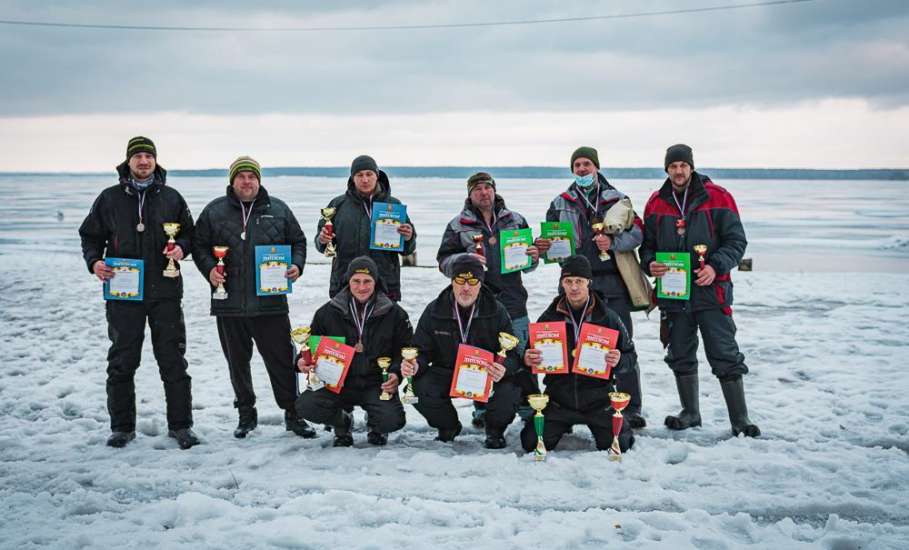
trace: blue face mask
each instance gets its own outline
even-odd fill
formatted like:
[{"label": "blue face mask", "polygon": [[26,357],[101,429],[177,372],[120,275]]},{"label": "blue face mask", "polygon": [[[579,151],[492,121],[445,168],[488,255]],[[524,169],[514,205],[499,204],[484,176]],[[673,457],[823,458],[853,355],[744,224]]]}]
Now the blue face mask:
[{"label": "blue face mask", "polygon": [[580,187],[586,189],[592,186],[594,182],[594,174],[589,174],[584,176],[575,176],[575,183]]}]

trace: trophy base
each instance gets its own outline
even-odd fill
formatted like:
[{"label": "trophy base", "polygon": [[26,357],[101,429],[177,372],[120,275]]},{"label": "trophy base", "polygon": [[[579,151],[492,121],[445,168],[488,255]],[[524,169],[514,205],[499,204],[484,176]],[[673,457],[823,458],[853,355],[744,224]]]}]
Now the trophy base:
[{"label": "trophy base", "polygon": [[601,254],[598,256],[600,260],[604,262],[611,261],[611,259],[608,254],[608,253],[604,254]]},{"label": "trophy base", "polygon": [[166,269],[162,272],[164,277],[173,278],[178,278],[180,275],[180,270],[178,269],[169,270],[171,269]]},{"label": "trophy base", "polygon": [[337,253],[336,249],[333,243],[331,243],[327,245],[323,253],[325,257],[334,257],[338,254]]},{"label": "trophy base", "polygon": [[228,298],[228,296],[227,292],[223,292],[219,293],[220,292],[216,292],[212,294],[212,299],[217,300],[224,300]]},{"label": "trophy base", "polygon": [[391,400],[392,396],[393,395],[384,392],[380,395],[379,399],[383,401],[387,401]]},{"label": "trophy base", "polygon": [[538,445],[534,452],[534,461],[538,462],[542,462],[546,460],[547,456],[547,451],[542,441],[538,441]]}]

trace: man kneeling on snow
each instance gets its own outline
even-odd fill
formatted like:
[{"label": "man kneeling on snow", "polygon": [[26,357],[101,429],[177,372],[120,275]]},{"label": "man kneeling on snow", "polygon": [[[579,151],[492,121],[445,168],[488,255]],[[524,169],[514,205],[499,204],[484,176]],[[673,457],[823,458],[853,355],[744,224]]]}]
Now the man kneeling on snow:
[{"label": "man kneeling on snow", "polygon": [[[340,395],[326,388],[304,391],[296,401],[297,414],[314,423],[332,425],[335,435],[334,446],[351,446],[353,442],[351,431],[353,406],[361,406],[367,412],[368,442],[374,445],[386,445],[388,433],[401,429],[405,424],[405,413],[397,391],[400,382],[401,348],[410,346],[413,332],[407,313],[387,296],[381,284],[376,263],[365,255],[351,261],[345,275],[347,285],[316,311],[311,326],[312,334],[343,337],[356,350]],[[383,376],[377,362],[378,357],[388,357],[392,359],[387,381],[383,382]],[[308,373],[315,368],[314,364],[306,364],[300,354],[296,363],[301,372]],[[384,391],[391,395],[390,400],[379,399]]]},{"label": "man kneeling on snow", "polygon": [[[404,376],[414,376],[415,391],[419,400],[415,407],[438,432],[437,441],[450,442],[461,432],[462,426],[451,400],[450,393],[459,345],[464,344],[494,353],[500,349],[499,332],[513,334],[512,324],[506,309],[483,283],[485,273],[482,263],[473,255],[463,255],[454,261],[450,269],[452,283],[426,307],[420,319],[414,337],[414,345],[419,351],[418,359],[402,362],[401,371]],[[499,449],[505,447],[504,431],[515,417],[516,404],[520,396],[520,389],[515,380],[519,359],[515,350],[507,351],[503,365],[495,364],[489,368],[493,383],[491,396],[487,405],[485,432],[487,448]]]},{"label": "man kneeling on snow", "polygon": [[[633,367],[636,362],[636,354],[632,340],[618,314],[607,307],[603,295],[590,288],[593,276],[591,265],[586,256],[574,255],[563,262],[560,280],[560,293],[539,318],[538,322],[567,322],[567,350],[570,363],[574,355],[578,337],[584,324],[589,323],[619,331],[617,348],[609,351],[606,357],[606,363],[612,374],[609,380],[571,373],[545,375],[545,392],[550,397],[544,412],[545,417],[543,440],[547,449],[553,449],[562,437],[576,424],[585,424],[591,430],[597,450],[608,450],[613,440],[612,418],[614,414],[609,395],[613,387],[622,376],[636,376]],[[527,452],[533,451],[538,442],[532,417],[526,422],[521,434],[522,445]],[[625,422],[618,438],[622,452],[632,447],[634,439],[629,423]],[[533,368],[542,364],[542,354],[539,350],[527,349],[524,355],[525,364]]]}]

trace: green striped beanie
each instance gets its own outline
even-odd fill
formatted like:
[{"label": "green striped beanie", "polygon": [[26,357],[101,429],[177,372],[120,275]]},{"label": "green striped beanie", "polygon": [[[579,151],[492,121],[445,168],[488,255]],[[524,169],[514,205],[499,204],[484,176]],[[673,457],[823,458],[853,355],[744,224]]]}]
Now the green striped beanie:
[{"label": "green striped beanie", "polygon": [[155,144],[148,137],[138,136],[129,140],[126,151],[126,157],[128,161],[133,155],[140,153],[148,153],[155,157],[157,157]]},{"label": "green striped beanie", "polygon": [[229,180],[232,185],[235,176],[240,172],[245,171],[250,171],[254,173],[257,179],[261,182],[261,169],[259,163],[249,156],[240,156],[232,163],[229,169]]}]

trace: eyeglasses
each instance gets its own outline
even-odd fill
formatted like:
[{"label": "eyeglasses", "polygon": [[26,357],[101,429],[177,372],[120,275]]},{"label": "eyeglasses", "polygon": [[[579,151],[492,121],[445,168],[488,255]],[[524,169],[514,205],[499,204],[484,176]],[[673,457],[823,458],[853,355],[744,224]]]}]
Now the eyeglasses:
[{"label": "eyeglasses", "polygon": [[453,280],[455,284],[462,285],[467,284],[470,286],[476,286],[480,283],[479,279],[473,277],[469,278],[459,277],[455,277]]}]

